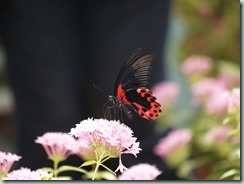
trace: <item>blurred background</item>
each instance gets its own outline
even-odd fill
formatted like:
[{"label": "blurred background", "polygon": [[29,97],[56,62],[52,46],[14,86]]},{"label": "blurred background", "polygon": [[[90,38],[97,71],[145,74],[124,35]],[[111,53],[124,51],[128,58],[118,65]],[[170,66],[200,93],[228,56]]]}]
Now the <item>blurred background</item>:
[{"label": "blurred background", "polygon": [[[162,125],[159,121],[158,131],[164,131],[165,127],[186,128],[194,129],[193,123],[196,122],[196,114],[199,114],[199,109],[192,105],[192,97],[191,86],[196,80],[194,79],[189,82],[189,76],[184,75],[182,71],[182,65],[186,59],[192,56],[202,56],[210,58],[212,62],[212,69],[207,76],[212,78],[223,72],[228,73],[237,80],[232,87],[236,87],[240,86],[240,54],[240,1],[236,0],[197,0],[174,0],[172,3],[166,47],[164,51],[166,54],[166,62],[169,69],[166,74],[168,81],[177,84],[179,92],[172,108],[169,108],[167,112],[161,118],[167,119],[167,123]],[[9,89],[5,71],[5,53],[0,41],[0,151],[16,153],[16,137],[13,113],[14,102],[12,96],[11,90]],[[178,174],[183,178],[192,179],[188,172],[191,168],[183,168]],[[206,175],[211,178],[204,170],[205,174],[202,174],[203,180]],[[179,164],[176,164],[171,167],[179,168]],[[170,114],[177,115],[178,118],[173,118]],[[220,119],[218,115],[218,120],[222,122],[224,118]],[[216,180],[220,175],[212,177]],[[194,157],[190,152],[189,157]],[[182,113],[182,109],[187,110]],[[186,157],[182,160],[186,161]],[[199,152],[202,154],[201,149]]]}]

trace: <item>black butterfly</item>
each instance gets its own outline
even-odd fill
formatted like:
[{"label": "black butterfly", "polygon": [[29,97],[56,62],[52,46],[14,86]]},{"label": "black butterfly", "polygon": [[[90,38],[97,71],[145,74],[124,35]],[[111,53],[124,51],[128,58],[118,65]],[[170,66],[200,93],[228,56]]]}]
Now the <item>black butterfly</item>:
[{"label": "black butterfly", "polygon": [[154,59],[154,55],[150,53],[146,53],[142,52],[142,49],[136,49],[126,60],[126,61],[122,66],[116,79],[114,90],[114,96],[108,96],[109,102],[112,102],[112,106],[105,106],[105,118],[112,119],[112,114],[114,115],[114,119],[122,119],[122,113],[123,109],[128,118],[132,119],[132,114],[130,109],[132,109],[136,112],[142,117],[149,120],[153,120],[158,116],[161,111],[161,105],[156,101],[156,97],[148,90],[147,86],[149,83],[152,66]]}]

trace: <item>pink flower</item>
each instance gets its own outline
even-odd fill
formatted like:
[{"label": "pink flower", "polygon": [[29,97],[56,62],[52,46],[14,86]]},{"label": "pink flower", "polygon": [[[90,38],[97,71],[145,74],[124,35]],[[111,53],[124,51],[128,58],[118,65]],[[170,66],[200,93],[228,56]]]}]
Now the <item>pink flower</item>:
[{"label": "pink flower", "polygon": [[152,91],[157,99],[158,99],[158,103],[159,102],[165,106],[171,105],[176,98],[179,92],[179,88],[177,84],[178,83],[170,82],[160,82],[153,86]]},{"label": "pink flower", "polygon": [[234,87],[235,86],[239,85],[240,81],[240,76],[235,75],[230,73],[224,72],[220,72],[217,77],[217,79],[220,83],[224,84],[227,89],[230,89]]},{"label": "pink flower", "polygon": [[231,90],[227,90],[217,93],[215,93],[211,96],[209,98],[206,102],[205,107],[206,113],[211,115],[215,115],[218,116],[227,114],[227,113],[236,109],[240,109],[240,88],[236,88]]},{"label": "pink flower", "polygon": [[198,98],[205,98],[211,96],[212,94],[221,92],[226,89],[224,84],[217,80],[218,79],[210,78],[206,78],[198,82],[193,84],[192,87],[192,91],[194,96]]},{"label": "pink flower", "polygon": [[171,154],[175,152],[180,148],[181,148],[185,146],[190,142],[192,138],[192,134],[191,130],[187,129],[177,129],[179,130],[174,130],[167,135],[166,137],[161,139],[154,149],[155,154],[163,158],[167,159]]},{"label": "pink flower", "polygon": [[218,94],[222,92],[227,89],[226,88],[225,85],[220,81],[214,78],[206,78],[202,80],[196,83],[195,83],[191,86],[191,90],[193,94],[193,103],[194,105],[198,105],[201,103],[206,101],[210,97],[215,94]]},{"label": "pink flower", "polygon": [[78,140],[76,140],[73,152],[77,155],[82,159],[87,161],[90,160],[94,160],[95,158],[95,154],[93,149],[89,147],[89,146],[85,140],[84,141],[80,139]]},{"label": "pink flower", "polygon": [[206,141],[211,142],[218,144],[219,144],[225,141],[229,134],[232,129],[231,127],[225,126],[227,127],[219,126],[217,127],[215,127],[211,129],[206,133],[204,137]]},{"label": "pink flower", "polygon": [[75,139],[71,136],[66,133],[58,132],[48,132],[43,135],[44,136],[36,137],[38,138],[34,141],[37,143],[42,144],[48,156],[51,160],[62,161],[66,159],[69,155],[73,154],[72,150],[73,150],[75,143]]},{"label": "pink flower", "polygon": [[228,104],[228,111],[232,111],[238,109],[240,109],[240,88],[234,88],[230,93]]},{"label": "pink flower", "polygon": [[212,115],[214,115],[218,116],[227,114],[228,110],[229,94],[230,96],[229,91],[225,90],[227,91],[218,92],[220,93],[215,93],[207,99],[205,106],[205,110],[207,114]]},{"label": "pink flower", "polygon": [[162,172],[157,169],[154,165],[152,165],[145,163],[140,163],[142,164],[138,164],[131,167],[118,177],[118,180],[155,180]]},{"label": "pink flower", "polygon": [[183,73],[188,76],[195,74],[205,74],[210,71],[213,67],[213,62],[211,58],[204,56],[196,56],[194,55],[189,57],[184,60],[181,68]]},{"label": "pink flower", "polygon": [[122,172],[126,167],[122,164],[121,155],[124,154],[134,154],[134,155],[138,154],[141,149],[139,147],[139,142],[136,142],[136,138],[133,136],[133,132],[130,128],[123,124],[118,121],[101,119],[92,119],[83,120],[83,121],[76,125],[76,127],[71,129],[70,134],[79,139],[86,142],[85,143],[97,153],[104,153],[101,155],[108,157],[115,158],[119,157],[119,165],[115,172],[119,170]]},{"label": "pink flower", "polygon": [[19,170],[15,170],[9,173],[7,176],[4,180],[45,180],[43,179],[47,180],[52,178],[52,174],[48,174],[48,172],[43,170],[39,169],[35,171],[32,171],[28,168],[20,168]]},{"label": "pink flower", "polygon": [[5,177],[10,170],[14,162],[20,160],[21,158],[22,157],[14,154],[2,152],[0,150],[0,179]]}]

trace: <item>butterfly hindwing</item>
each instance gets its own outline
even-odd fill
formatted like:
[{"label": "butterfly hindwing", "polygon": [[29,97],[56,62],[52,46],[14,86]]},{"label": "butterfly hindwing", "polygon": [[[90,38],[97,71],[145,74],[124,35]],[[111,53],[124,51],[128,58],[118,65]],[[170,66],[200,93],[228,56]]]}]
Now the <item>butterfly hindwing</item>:
[{"label": "butterfly hindwing", "polygon": [[[156,101],[156,97],[145,87],[139,87],[141,88],[134,89],[130,89],[126,91],[124,91],[126,101],[124,102],[130,106],[142,117],[146,119],[151,120],[155,119],[161,112],[161,105]],[[122,101],[124,104],[123,98]]]}]

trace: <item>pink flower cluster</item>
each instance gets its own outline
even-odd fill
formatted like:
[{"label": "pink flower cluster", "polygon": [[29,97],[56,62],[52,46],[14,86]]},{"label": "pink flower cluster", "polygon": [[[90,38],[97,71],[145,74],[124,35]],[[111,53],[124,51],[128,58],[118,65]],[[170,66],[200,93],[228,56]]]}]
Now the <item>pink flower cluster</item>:
[{"label": "pink flower cluster", "polygon": [[[196,81],[192,84],[191,88],[193,95],[193,105],[196,106],[203,104],[204,107],[207,114],[212,115],[220,116],[225,114],[229,112],[231,108],[232,108],[230,104],[233,104],[234,108],[238,107],[238,102],[233,102],[233,98],[231,94],[235,93],[236,99],[238,99],[238,93],[235,88],[235,92],[233,88],[237,86],[240,81],[239,76],[233,73],[225,71],[221,71],[217,76],[213,78],[209,78],[205,76],[202,76],[201,80]],[[181,68],[184,74],[188,76],[192,76],[194,74],[201,74],[199,75],[207,74],[213,67],[213,62],[211,58],[203,56],[196,56],[194,55],[187,58],[183,63]]]},{"label": "pink flower cluster", "polygon": [[226,89],[224,84],[218,81],[217,79],[213,78],[206,78],[198,82],[193,84],[192,86],[192,90],[194,97],[198,98],[199,101],[205,100],[207,98],[215,94],[215,93],[218,94]]},{"label": "pink flower cluster", "polygon": [[231,85],[226,83],[222,80],[217,79],[219,78],[206,78],[192,85],[192,87],[194,105],[203,103],[207,114],[220,116],[225,114],[229,112],[231,109],[235,109],[240,107],[240,89],[238,88],[229,89],[227,88]]},{"label": "pink flower cluster", "polygon": [[41,144],[44,148],[50,159],[55,160],[62,161],[66,159],[69,155],[73,154],[73,150],[75,143],[75,139],[71,136],[66,133],[60,132],[48,132],[43,135],[39,137],[38,136],[35,142]]},{"label": "pink flower cluster", "polygon": [[179,93],[179,88],[177,84],[178,83],[172,82],[159,82],[152,87],[152,91],[157,99],[159,103],[161,103],[163,107],[170,106],[172,104],[177,97]]},{"label": "pink flower cluster", "polygon": [[192,137],[192,133],[190,129],[177,129],[179,130],[174,130],[170,132],[167,136],[161,139],[154,149],[155,154],[165,159],[167,159],[171,154],[175,152],[180,148],[184,147],[185,146],[191,141]]},{"label": "pink flower cluster", "polygon": [[215,127],[211,129],[205,134],[204,139],[208,142],[210,142],[214,143],[219,144],[225,141],[229,134],[233,128],[228,126],[224,127],[222,126],[218,126],[220,127]]},{"label": "pink flower cluster", "polygon": [[155,167],[156,166],[145,163],[140,163],[142,164],[138,164],[131,167],[120,175],[118,178],[118,180],[155,180],[162,172]]},{"label": "pink flower cluster", "polygon": [[228,103],[228,111],[232,111],[236,109],[240,109],[240,88],[235,88],[231,90],[229,94]]},{"label": "pink flower cluster", "polygon": [[48,172],[43,170],[39,169],[35,171],[32,171],[28,168],[20,168],[19,170],[15,170],[9,173],[6,178],[3,179],[6,180],[44,180],[44,179],[46,180],[51,178],[52,176],[52,174],[48,174]]},{"label": "pink flower cluster", "polygon": [[231,89],[235,86],[239,85],[240,81],[240,77],[236,75],[222,71],[221,70],[217,77],[217,80],[224,85],[226,89]]},{"label": "pink flower cluster", "polygon": [[8,153],[2,152],[0,150],[0,180],[3,176],[4,178],[10,170],[14,162],[20,160],[21,158],[22,157],[15,154]]},{"label": "pink flower cluster", "polygon": [[183,61],[182,68],[181,68],[183,73],[188,76],[190,76],[196,74],[205,74],[210,71],[213,67],[213,62],[211,58],[204,56],[198,56],[194,55],[187,58]]},{"label": "pink flower cluster", "polygon": [[214,95],[210,96],[210,97],[207,102],[205,108],[207,113],[209,114],[216,115],[220,115],[225,114],[235,109],[239,109],[240,107],[240,90],[239,88],[235,88],[230,91],[231,90],[226,90],[221,92],[218,94],[215,93]]},{"label": "pink flower cluster", "polygon": [[71,129],[70,134],[82,141],[95,151],[103,152],[105,154],[109,157],[115,158],[119,157],[119,165],[115,172],[117,172],[119,169],[122,173],[124,169],[128,169],[122,164],[121,155],[124,154],[130,154],[137,155],[141,149],[139,147],[139,142],[136,142],[136,137],[133,137],[133,132],[130,128],[123,124],[118,121],[111,121],[103,119],[88,119],[83,121],[76,125],[76,127]]},{"label": "pink flower cluster", "polygon": [[225,114],[229,111],[228,110],[229,93],[231,93],[228,91],[221,91],[219,94],[215,93],[209,97],[210,98],[206,101],[205,108],[206,113],[210,115],[220,115]]}]

